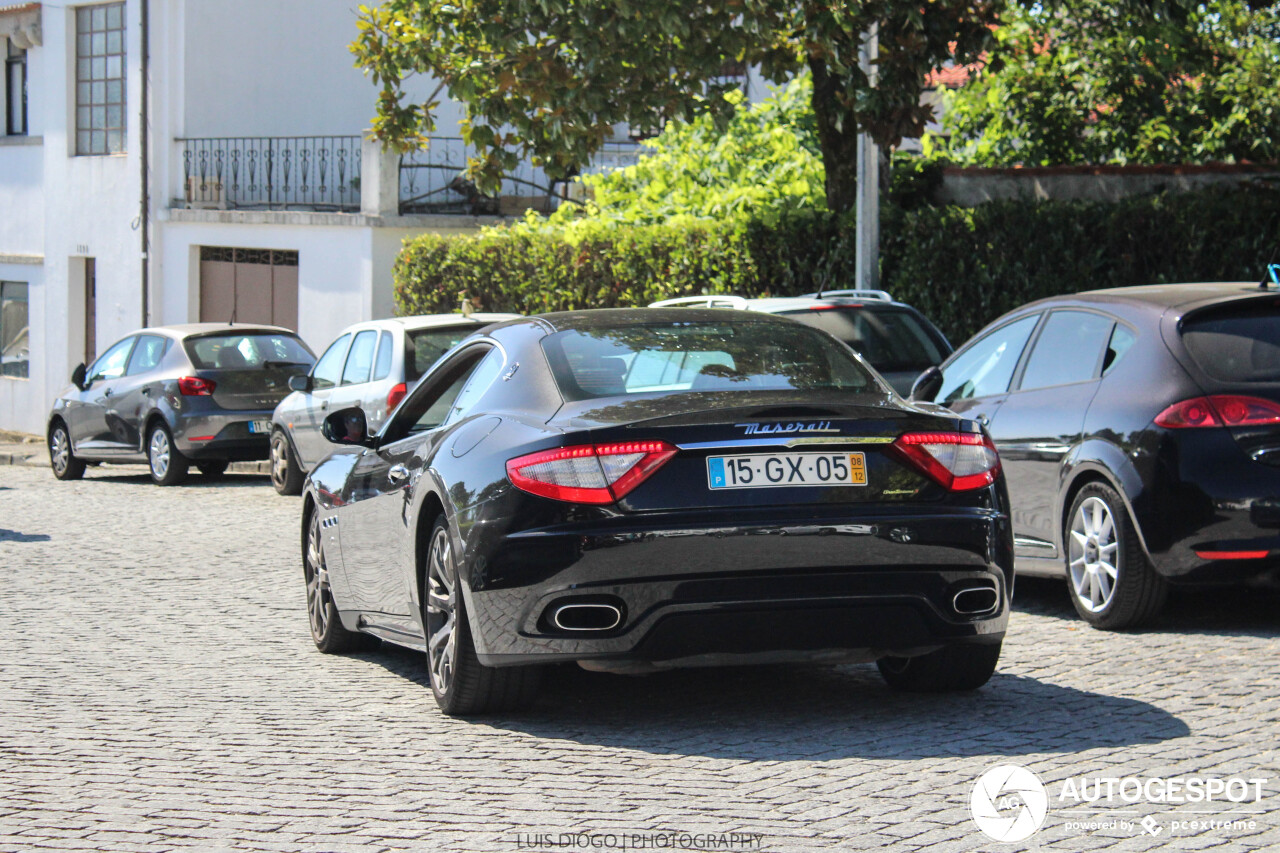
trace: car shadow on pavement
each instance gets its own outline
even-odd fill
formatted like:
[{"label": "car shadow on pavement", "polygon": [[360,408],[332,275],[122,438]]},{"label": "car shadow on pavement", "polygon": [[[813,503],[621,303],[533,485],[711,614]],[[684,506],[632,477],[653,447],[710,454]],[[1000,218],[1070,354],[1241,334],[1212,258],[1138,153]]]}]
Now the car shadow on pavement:
[{"label": "car shadow on pavement", "polygon": [[[660,754],[697,755],[744,760],[832,760],[853,757],[897,759],[1061,753],[1163,742],[1190,734],[1188,726],[1172,714],[1144,701],[1090,692],[1022,676],[997,673],[985,688],[969,694],[927,695],[894,693],[884,685],[873,665],[836,667],[782,666],[680,670],[639,677],[585,672],[573,664],[548,668],[536,706],[523,714],[484,718],[467,723],[535,736]],[[419,684],[431,699],[422,654],[386,646],[379,652],[362,657]],[[1080,725],[1081,720],[1106,721],[1097,725]]]},{"label": "car shadow on pavement", "polygon": [[0,528],[0,542],[12,542],[25,543],[50,541],[51,537],[47,534],[25,534],[17,531]]},{"label": "car shadow on pavement", "polygon": [[[271,488],[271,482],[268,475],[258,474],[225,473],[217,477],[210,478],[193,471],[189,477],[179,485],[170,488],[181,489],[204,488]],[[139,466],[137,474],[126,473],[117,469],[109,473],[100,473],[94,472],[86,473],[86,478],[91,478],[96,481],[125,483],[137,485],[151,483],[150,477],[145,468]]]},{"label": "car shadow on pavement", "polygon": [[[1214,587],[1174,587],[1165,608],[1150,624],[1127,633],[1161,633],[1233,636],[1280,637],[1280,589],[1269,587],[1252,587],[1234,585]],[[1015,588],[1014,609],[1044,617],[1078,623],[1082,630],[1088,627],[1079,618],[1070,600],[1066,584],[1063,580],[1019,577]]]}]

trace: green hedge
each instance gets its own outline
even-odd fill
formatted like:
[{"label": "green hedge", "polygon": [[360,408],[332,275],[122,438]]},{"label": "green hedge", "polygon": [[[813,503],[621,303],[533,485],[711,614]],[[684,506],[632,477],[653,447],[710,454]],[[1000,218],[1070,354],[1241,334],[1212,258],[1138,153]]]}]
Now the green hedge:
[{"label": "green hedge", "polygon": [[[1174,281],[1257,279],[1280,246],[1280,188],[1256,187],[1135,197],[1116,202],[995,202],[975,208],[938,207],[886,208],[882,218],[882,283],[895,297],[921,309],[957,344],[1000,314],[1033,299],[1086,289]],[[827,214],[796,215],[773,227],[748,222],[648,226],[606,230],[573,245],[547,231],[494,229],[469,238],[426,235],[408,240],[395,268],[396,299],[401,314],[455,311],[462,291],[485,310],[529,312],[640,305],[662,298],[703,293],[737,293],[748,296],[793,294],[853,284],[854,232],[852,220]]]}]

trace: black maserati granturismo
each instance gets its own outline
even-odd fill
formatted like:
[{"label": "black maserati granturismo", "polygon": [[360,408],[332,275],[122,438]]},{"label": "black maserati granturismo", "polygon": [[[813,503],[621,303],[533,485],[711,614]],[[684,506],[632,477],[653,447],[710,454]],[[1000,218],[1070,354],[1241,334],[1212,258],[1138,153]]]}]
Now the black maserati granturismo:
[{"label": "black maserati granturismo", "polygon": [[877,663],[889,686],[916,691],[968,690],[984,685],[997,665],[1012,593],[1013,544],[1004,482],[993,445],[979,424],[931,404],[907,404],[850,349],[825,333],[770,314],[728,310],[634,309],[551,314],[506,322],[477,332],[434,365],[375,436],[359,407],[330,413],[324,435],[339,447],[313,470],[303,491],[302,548],[311,632],[323,652],[352,650],[373,637],[426,652],[432,690],[443,712],[460,716],[521,708],[533,700],[541,663],[576,662],[588,669],[621,672],[745,663]]}]

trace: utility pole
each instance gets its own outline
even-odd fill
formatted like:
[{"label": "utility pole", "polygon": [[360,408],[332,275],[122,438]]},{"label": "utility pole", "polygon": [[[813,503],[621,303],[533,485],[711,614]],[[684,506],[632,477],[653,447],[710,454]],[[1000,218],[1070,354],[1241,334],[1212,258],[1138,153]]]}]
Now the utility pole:
[{"label": "utility pole", "polygon": [[[860,132],[857,141],[857,182],[855,278],[857,289],[879,289],[879,151],[868,133]],[[859,63],[872,85],[876,83],[875,61],[878,55],[878,27],[874,24],[859,48]]]}]

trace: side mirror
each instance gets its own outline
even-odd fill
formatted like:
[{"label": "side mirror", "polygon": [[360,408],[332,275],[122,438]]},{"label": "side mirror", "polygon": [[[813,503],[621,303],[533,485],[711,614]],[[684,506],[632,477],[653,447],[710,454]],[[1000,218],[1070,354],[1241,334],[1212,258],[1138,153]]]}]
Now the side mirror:
[{"label": "side mirror", "polygon": [[313,388],[313,383],[312,378],[309,374],[291,376],[288,381],[288,386],[291,390],[305,393],[310,392]]},{"label": "side mirror", "polygon": [[79,363],[73,372],[71,376],[71,381],[74,386],[81,390],[85,390],[86,386],[85,382],[87,369],[85,363]]},{"label": "side mirror", "polygon": [[936,366],[930,366],[917,377],[910,390],[909,399],[913,401],[926,402],[933,402],[942,385],[943,377],[941,370]]},{"label": "side mirror", "polygon": [[350,407],[333,412],[324,419],[321,432],[329,442],[341,445],[373,446],[372,438],[368,435],[367,418],[361,407]]}]

